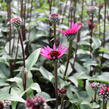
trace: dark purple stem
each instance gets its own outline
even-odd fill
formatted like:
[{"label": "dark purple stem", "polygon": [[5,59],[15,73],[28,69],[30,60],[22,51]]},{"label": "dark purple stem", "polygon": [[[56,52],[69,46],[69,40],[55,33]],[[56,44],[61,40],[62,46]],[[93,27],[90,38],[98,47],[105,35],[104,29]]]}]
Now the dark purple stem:
[{"label": "dark purple stem", "polygon": [[64,95],[62,95],[61,100],[61,109],[64,109]]},{"label": "dark purple stem", "polygon": [[106,29],[106,0],[103,1],[105,1],[105,5],[104,16],[104,27],[103,40],[103,47],[105,47],[105,42],[106,38],[105,40],[106,34],[105,35]]},{"label": "dark purple stem", "polygon": [[[93,31],[93,23],[94,17],[94,13],[92,13],[91,20],[91,26],[92,28],[90,30],[90,37],[91,35],[90,42],[90,60],[92,58],[91,54],[92,56],[92,43]],[[93,75],[91,71],[91,65],[90,67],[90,76],[92,76]],[[93,0],[91,1],[92,7],[93,5]]]},{"label": "dark purple stem", "polygon": [[84,6],[84,0],[82,0],[82,6],[81,17],[81,21],[82,23],[83,18]]},{"label": "dark purple stem", "polygon": [[[25,52],[23,42],[23,38],[22,33],[20,28],[16,29],[18,30],[19,36],[20,41],[22,49],[23,61],[23,65],[25,70]],[[22,77],[23,85],[24,90],[26,90],[26,87],[27,75],[24,71],[23,73],[23,79]]]},{"label": "dark purple stem", "polygon": [[73,41],[71,39],[69,42],[69,48],[68,52],[67,61],[66,68],[64,74],[64,79],[66,76],[69,64],[70,59],[71,57],[72,49],[72,45]]},{"label": "dark purple stem", "polygon": [[58,91],[57,93],[58,87],[58,80],[57,67],[57,63],[56,61],[54,65],[54,69],[55,81],[55,90],[56,102],[56,108],[54,109],[58,109]]},{"label": "dark purple stem", "polygon": [[105,96],[103,96],[103,109],[107,109],[107,102],[105,98]]}]

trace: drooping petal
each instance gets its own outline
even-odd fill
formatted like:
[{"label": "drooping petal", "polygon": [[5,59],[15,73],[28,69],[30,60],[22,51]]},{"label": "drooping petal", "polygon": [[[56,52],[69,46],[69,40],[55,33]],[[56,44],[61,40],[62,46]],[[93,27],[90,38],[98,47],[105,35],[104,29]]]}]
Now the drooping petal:
[{"label": "drooping petal", "polygon": [[61,51],[62,47],[61,43],[60,45],[59,43],[58,50],[59,51]]},{"label": "drooping petal", "polygon": [[54,42],[53,49],[54,50],[56,50],[56,44]]},{"label": "drooping petal", "polygon": [[67,33],[63,30],[59,30],[57,31],[65,35]]},{"label": "drooping petal", "polygon": [[73,21],[70,25],[71,25],[71,28],[73,28],[75,24],[74,23]]}]

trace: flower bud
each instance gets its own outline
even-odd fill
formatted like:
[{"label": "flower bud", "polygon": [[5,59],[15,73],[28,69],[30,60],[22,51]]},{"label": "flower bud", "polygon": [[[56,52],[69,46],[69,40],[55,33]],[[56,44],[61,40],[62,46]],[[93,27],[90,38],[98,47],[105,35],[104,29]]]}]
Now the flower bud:
[{"label": "flower bud", "polygon": [[49,18],[50,18],[50,22],[54,23],[58,23],[59,21],[59,15],[57,14],[51,14]]},{"label": "flower bud", "polygon": [[96,12],[96,7],[94,6],[90,6],[87,10],[87,11],[89,15],[97,13]]},{"label": "flower bud", "polygon": [[22,19],[19,17],[15,17],[17,18],[11,18],[9,23],[12,24],[17,28],[21,25]]},{"label": "flower bud", "polygon": [[76,8],[74,6],[71,6],[69,7],[70,11],[74,11],[72,12],[76,11]]},{"label": "flower bud", "polygon": [[99,4],[98,8],[99,6],[99,9],[102,9],[104,5],[105,4]]},{"label": "flower bud", "polygon": [[64,94],[68,91],[66,89],[62,88],[63,89],[59,89],[56,91],[60,94]]}]

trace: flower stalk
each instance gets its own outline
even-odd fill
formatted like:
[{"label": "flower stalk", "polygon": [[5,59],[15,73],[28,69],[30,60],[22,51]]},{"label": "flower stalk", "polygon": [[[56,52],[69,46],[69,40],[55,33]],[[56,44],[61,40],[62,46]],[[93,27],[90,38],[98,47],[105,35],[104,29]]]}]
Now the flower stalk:
[{"label": "flower stalk", "polygon": [[61,109],[64,109],[64,94],[61,98]]},{"label": "flower stalk", "polygon": [[68,0],[66,0],[64,9],[62,15],[63,17],[61,21],[61,24],[63,24],[65,17],[64,17],[66,13]]},{"label": "flower stalk", "polygon": [[60,88],[62,89],[58,89],[58,93],[61,99],[61,108],[59,109],[64,109],[64,101],[65,95],[67,91],[65,88]]},{"label": "flower stalk", "polygon": [[23,38],[22,33],[20,28],[17,29],[17,30],[19,34],[19,37],[22,49],[23,61],[23,65],[25,69],[25,52],[23,42]]},{"label": "flower stalk", "polygon": [[81,23],[71,23],[70,29],[69,27],[68,29],[64,31],[65,30],[59,30],[59,32],[60,32],[66,36],[69,42],[69,49],[67,59],[66,69],[65,70],[63,78],[64,77],[65,79],[67,71],[70,59],[72,52],[72,45],[73,41],[75,38],[82,25]]},{"label": "flower stalk", "polygon": [[54,65],[54,69],[55,81],[55,92],[56,100],[56,104],[55,109],[58,109],[58,94],[57,89],[58,91],[58,79],[57,66],[57,62],[55,62]]},{"label": "flower stalk", "polygon": [[[76,11],[74,11],[74,22],[76,22]],[[77,0],[74,0],[74,5],[76,9],[77,6]]]},{"label": "flower stalk", "polygon": [[[106,3],[107,3],[106,0],[103,2],[105,2],[104,7],[104,30],[103,35],[102,46],[105,47],[106,35],[106,10],[107,12]],[[102,69],[102,67],[103,61],[102,63],[104,53],[102,53],[101,62],[100,69]]]},{"label": "flower stalk", "polygon": [[100,23],[100,15],[101,9],[99,7],[98,15],[99,17],[98,17],[99,29],[99,37],[100,39],[101,32]]},{"label": "flower stalk", "polygon": [[105,96],[103,96],[103,109],[107,109],[107,101],[105,100]]},{"label": "flower stalk", "polygon": [[[92,42],[93,32],[93,28],[90,32],[90,37],[91,35],[90,42],[90,57],[91,59],[92,49]],[[92,12],[91,20],[91,24],[93,27],[93,23],[94,15]]]},{"label": "flower stalk", "polygon": [[53,24],[54,28],[54,42],[56,45],[56,23]]},{"label": "flower stalk", "polygon": [[[57,93],[58,87],[58,79],[57,66],[57,62],[55,60],[54,66],[54,70],[55,82],[55,91],[56,103],[55,109],[58,109],[58,91]],[[54,44],[56,44],[56,23],[53,23],[54,31]]]},{"label": "flower stalk", "polygon": [[107,11],[106,4],[106,0],[105,0],[105,4],[104,15],[104,27],[103,40],[103,47],[105,47],[106,33],[105,35],[106,29],[106,9]]},{"label": "flower stalk", "polygon": [[74,70],[75,63],[77,59],[77,54],[78,48],[78,44],[80,40],[80,33],[79,31],[77,37],[76,46],[75,55],[72,67]]},{"label": "flower stalk", "polygon": [[[23,65],[25,70],[25,52],[23,42],[23,38],[22,33],[20,28],[18,29],[19,37],[22,49],[23,61]],[[27,75],[25,71],[23,71],[23,78],[22,76],[23,82],[23,87],[25,91],[26,89],[27,79]]]},{"label": "flower stalk", "polygon": [[67,61],[66,68],[64,74],[64,79],[66,76],[68,68],[71,55],[72,51],[72,46],[73,40],[69,40],[69,47],[68,52]]},{"label": "flower stalk", "polygon": [[[23,85],[24,90],[26,90],[26,87],[27,75],[25,71],[25,51],[23,41],[23,35],[21,29],[21,25],[22,19],[19,17],[14,18],[10,19],[10,22],[9,23],[14,25],[15,26],[17,30],[19,35],[18,40],[19,43],[19,39],[20,40],[22,52],[23,60],[23,66],[24,70],[22,71],[23,75],[22,79]],[[24,72],[24,73],[23,74],[23,72]]]},{"label": "flower stalk", "polygon": [[83,11],[84,13],[84,0],[82,0],[82,6],[81,17],[81,23],[83,19],[83,13],[84,15]]},{"label": "flower stalk", "polygon": [[[90,29],[90,41],[89,39],[90,46],[89,51],[90,49],[90,60],[92,57],[92,40],[93,34],[94,22],[93,23],[94,18],[94,14],[96,9],[95,8],[93,5],[93,0],[91,2],[91,6],[92,5],[89,9],[90,14],[91,12],[91,17],[89,29]],[[91,65],[90,67],[90,76],[92,76],[93,75],[91,71]]]}]

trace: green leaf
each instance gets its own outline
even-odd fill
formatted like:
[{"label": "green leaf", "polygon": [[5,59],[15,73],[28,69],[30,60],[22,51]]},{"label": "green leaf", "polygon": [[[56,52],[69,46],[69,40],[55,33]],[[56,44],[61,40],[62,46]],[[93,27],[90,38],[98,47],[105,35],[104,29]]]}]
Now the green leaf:
[{"label": "green leaf", "polygon": [[17,83],[17,85],[20,86],[18,87],[22,89],[22,79],[19,77],[15,77],[13,78],[8,79],[6,80],[13,83]]},{"label": "green leaf", "polygon": [[49,100],[51,98],[49,94],[45,92],[40,92],[36,95],[39,96],[41,96],[45,98],[47,100]]},{"label": "green leaf", "polygon": [[76,78],[72,76],[68,78],[71,82],[75,84],[76,87],[78,87],[78,82]]},{"label": "green leaf", "polygon": [[52,81],[53,77],[52,73],[51,73],[44,68],[45,67],[40,67],[40,69],[39,69],[44,78],[50,81]]},{"label": "green leaf", "polygon": [[21,99],[21,95],[20,97],[18,93],[16,90],[12,89],[11,92],[11,94],[5,93],[7,92],[2,92],[0,95],[0,100],[4,100],[7,99],[12,101],[23,102],[24,104],[25,101],[22,97]]},{"label": "green leaf", "polygon": [[101,74],[103,75],[99,75],[96,79],[97,81],[105,83],[109,83],[109,73],[107,72],[103,73]]},{"label": "green leaf", "polygon": [[82,73],[87,71],[88,70],[83,67],[83,66],[76,62],[75,64],[75,68],[78,73]]},{"label": "green leaf", "polygon": [[31,89],[36,91],[37,92],[41,92],[41,89],[38,83],[32,83],[30,87],[25,90],[21,95],[22,96],[27,92],[31,90]]},{"label": "green leaf", "polygon": [[18,95],[20,94],[17,94],[16,90],[12,89],[11,92],[11,97],[10,95],[9,100],[13,101],[24,102],[26,101],[22,98],[20,98],[22,97]]},{"label": "green leaf", "polygon": [[13,102],[11,103],[12,109],[16,109],[17,103],[18,102]]},{"label": "green leaf", "polygon": [[10,73],[10,72],[6,65],[1,63],[0,66],[0,74],[1,74],[0,78],[4,78],[9,77]]},{"label": "green leaf", "polygon": [[31,70],[33,66],[37,61],[40,54],[40,48],[36,50],[28,57],[28,59],[26,61],[26,66],[27,70]]},{"label": "green leaf", "polygon": [[100,107],[100,105],[96,103],[92,103],[92,108],[95,109],[99,109]]},{"label": "green leaf", "polygon": [[91,88],[88,81],[86,81],[86,90],[88,94],[90,97],[90,99],[93,97],[94,93],[93,89]]},{"label": "green leaf", "polygon": [[107,48],[103,48],[101,47],[99,51],[101,52],[108,53],[109,53],[109,50]]},{"label": "green leaf", "polygon": [[67,94],[66,92],[67,97],[71,100],[74,98],[71,90],[69,89],[67,89]]},{"label": "green leaf", "polygon": [[91,104],[87,101],[83,101],[80,106],[81,108],[82,109],[92,109],[91,106]]},{"label": "green leaf", "polygon": [[10,98],[11,96],[11,95],[7,93],[3,93],[3,91],[0,95],[0,100],[4,100]]},{"label": "green leaf", "polygon": [[37,92],[41,92],[41,89],[38,83],[33,83],[30,88],[33,90],[36,90]]},{"label": "green leaf", "polygon": [[100,47],[101,45],[101,41],[98,39],[94,37],[93,38],[93,42],[92,46],[94,50]]},{"label": "green leaf", "polygon": [[14,77],[14,78],[7,79],[7,81],[11,82],[15,82],[18,83],[22,81],[22,79],[18,77]]}]

